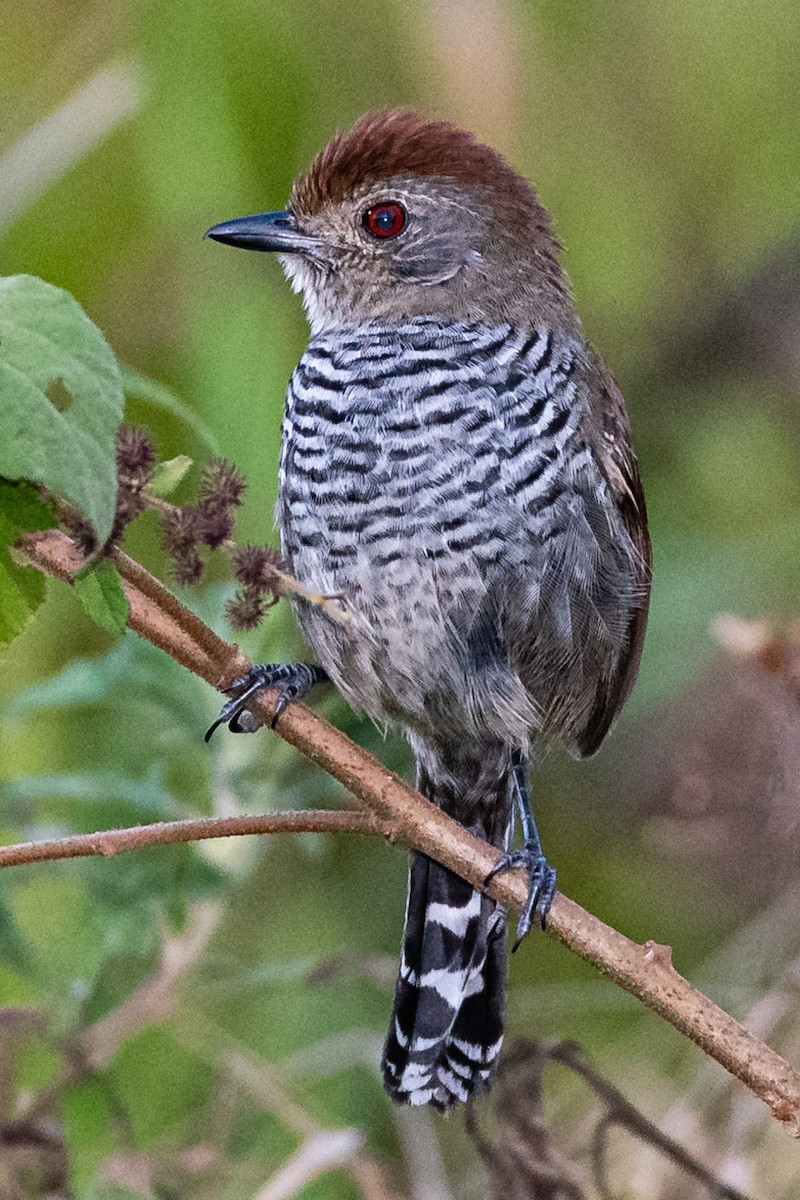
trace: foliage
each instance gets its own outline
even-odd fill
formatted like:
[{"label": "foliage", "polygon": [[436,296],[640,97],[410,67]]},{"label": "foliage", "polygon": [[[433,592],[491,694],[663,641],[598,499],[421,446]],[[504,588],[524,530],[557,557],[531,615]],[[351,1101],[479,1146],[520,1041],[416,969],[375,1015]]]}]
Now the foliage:
[{"label": "foliage", "polygon": [[71,295],[40,280],[23,275],[0,280],[0,335],[3,347],[0,362],[0,474],[10,479],[31,479],[43,485],[50,493],[75,503],[101,543],[110,535],[116,495],[114,439],[122,414],[124,398],[116,359],[102,335]]},{"label": "foliage", "polygon": [[44,579],[27,564],[15,560],[13,546],[24,533],[50,527],[55,518],[51,506],[41,498],[36,488],[27,483],[0,479],[0,644],[11,642],[23,629],[44,599],[45,593]]}]

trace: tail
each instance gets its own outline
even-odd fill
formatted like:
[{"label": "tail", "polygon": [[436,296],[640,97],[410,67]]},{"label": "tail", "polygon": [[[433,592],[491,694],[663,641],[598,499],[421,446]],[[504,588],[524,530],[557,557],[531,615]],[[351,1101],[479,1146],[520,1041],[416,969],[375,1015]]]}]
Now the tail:
[{"label": "tail", "polygon": [[467,1099],[473,1091],[485,1089],[502,1044],[507,945],[505,912],[448,869],[416,851],[411,864],[403,950],[392,1015],[382,1062],[385,1087],[395,1101],[417,1105],[429,1104],[442,1112]]}]

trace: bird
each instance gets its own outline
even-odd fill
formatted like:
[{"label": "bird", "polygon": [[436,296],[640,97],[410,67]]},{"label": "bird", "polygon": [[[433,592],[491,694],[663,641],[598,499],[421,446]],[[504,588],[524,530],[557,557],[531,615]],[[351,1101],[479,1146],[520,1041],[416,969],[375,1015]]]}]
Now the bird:
[{"label": "bird", "polygon": [[[261,688],[277,688],[276,714],[328,679],[355,710],[403,732],[414,754],[418,791],[501,852],[496,872],[523,865],[531,883],[517,939],[537,920],[544,926],[557,878],[543,853],[529,796],[533,756],[554,742],[578,759],[595,753],[628,696],[639,668],[650,594],[651,552],[644,496],[623,398],[608,368],[584,337],[549,216],[532,185],[498,153],[465,130],[403,108],[366,113],[331,139],[293,184],[287,207],[213,225],[206,236],[237,248],[276,253],[292,288],[301,295],[310,328],[309,343],[289,381],[281,440],[278,513],[282,551],[296,577],[315,593],[342,597],[350,620],[336,622],[322,607],[296,601],[297,618],[317,662],[260,665],[236,682],[217,722],[243,733],[258,727],[246,704]],[[508,942],[506,909],[437,862],[413,850],[401,960],[382,1064],[384,1084],[394,1101],[448,1111],[489,1087],[502,1044]],[[519,813],[524,846],[513,850],[514,812]]]}]

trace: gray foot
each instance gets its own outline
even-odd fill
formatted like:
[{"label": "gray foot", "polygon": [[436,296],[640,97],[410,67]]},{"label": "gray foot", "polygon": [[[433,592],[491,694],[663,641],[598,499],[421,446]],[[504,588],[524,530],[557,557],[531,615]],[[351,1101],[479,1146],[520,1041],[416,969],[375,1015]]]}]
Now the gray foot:
[{"label": "gray foot", "polygon": [[233,695],[223,706],[218,717],[206,732],[204,741],[208,742],[215,731],[221,724],[226,724],[232,733],[253,733],[263,724],[247,707],[250,700],[261,692],[276,688],[278,693],[271,725],[273,729],[278,718],[290,703],[304,699],[315,685],[328,681],[328,676],[324,669],[315,664],[297,662],[288,664],[255,664],[248,673],[234,680],[228,689]]}]

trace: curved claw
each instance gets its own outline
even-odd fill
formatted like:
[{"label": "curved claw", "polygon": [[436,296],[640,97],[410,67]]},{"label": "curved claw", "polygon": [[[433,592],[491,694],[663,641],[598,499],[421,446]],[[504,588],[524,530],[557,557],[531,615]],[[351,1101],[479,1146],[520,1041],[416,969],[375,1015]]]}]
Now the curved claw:
[{"label": "curved claw", "polygon": [[505,853],[486,877],[484,884],[488,883],[499,874],[507,870],[519,867],[527,871],[529,882],[528,893],[525,906],[518,922],[516,939],[512,949],[512,953],[516,951],[531,927],[534,915],[538,915],[543,931],[546,927],[547,917],[556,889],[557,872],[550,866],[539,847],[535,845],[525,847],[518,851]]},{"label": "curved claw", "polygon": [[260,679],[252,680],[250,674],[238,678],[232,682],[228,691],[239,692],[223,705],[217,718],[205,733],[204,739],[207,744],[213,734],[220,725],[227,723],[232,732],[249,732],[254,730],[258,725],[251,730],[242,727],[240,720],[246,710],[248,701],[267,686]]},{"label": "curved claw", "polygon": [[225,723],[225,718],[220,716],[209,726],[204,735],[204,741],[208,743],[216,730],[219,726]]},{"label": "curved claw", "polygon": [[233,695],[223,706],[217,718],[205,733],[204,741],[208,742],[217,728],[225,723],[232,733],[248,733],[257,731],[263,723],[248,708],[249,701],[261,692],[274,688],[278,689],[271,726],[274,730],[278,719],[291,702],[302,700],[315,685],[326,680],[327,676],[323,669],[315,664],[301,663],[285,664],[259,664],[252,667],[248,673],[234,680],[227,690]]}]

